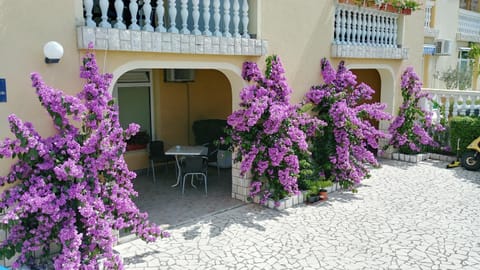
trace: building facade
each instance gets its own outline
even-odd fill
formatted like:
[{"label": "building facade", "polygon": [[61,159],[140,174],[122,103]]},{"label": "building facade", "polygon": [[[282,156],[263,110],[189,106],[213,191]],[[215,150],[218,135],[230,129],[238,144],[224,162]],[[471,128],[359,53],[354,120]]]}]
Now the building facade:
[{"label": "building facade", "polygon": [[[119,105],[122,123],[139,122],[152,139],[162,139],[168,147],[179,144],[193,144],[192,122],[202,119],[225,119],[238,106],[240,90],[246,85],[240,75],[243,61],[256,61],[262,66],[266,55],[273,54],[279,55],[285,67],[288,81],[293,89],[292,102],[299,102],[311,85],[321,83],[319,62],[324,56],[336,64],[341,60],[363,81],[371,85],[376,90],[376,100],[386,103],[388,112],[395,113],[401,101],[400,88],[400,74],[409,65],[422,72],[424,66],[422,62],[424,38],[418,31],[425,22],[425,8],[408,15],[336,0],[305,0],[299,1],[277,0],[131,0],[62,0],[14,1],[0,0],[0,47],[1,55],[0,76],[5,82],[6,102],[0,102],[0,138],[11,136],[8,127],[7,116],[12,113],[27,121],[31,121],[43,136],[54,132],[50,119],[39,103],[29,80],[29,73],[38,71],[48,84],[69,94],[77,94],[83,85],[78,73],[81,60],[89,43],[94,45],[98,62],[103,71],[113,73],[113,83],[110,89]],[[64,53],[58,64],[48,64],[44,62],[43,46],[52,39],[63,45]],[[148,155],[145,148],[125,153],[130,169],[136,170],[148,167]],[[5,176],[12,161],[0,159],[0,173]],[[246,200],[247,191],[232,193],[235,198]],[[385,128],[385,123],[380,123],[380,128]]]}]

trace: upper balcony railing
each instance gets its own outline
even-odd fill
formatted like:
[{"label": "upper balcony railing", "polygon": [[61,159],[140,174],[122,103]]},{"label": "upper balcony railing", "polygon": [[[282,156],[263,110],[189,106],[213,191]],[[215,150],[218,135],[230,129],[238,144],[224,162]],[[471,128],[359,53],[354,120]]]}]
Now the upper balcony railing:
[{"label": "upper balcony railing", "polygon": [[425,12],[424,31],[424,36],[431,37],[437,37],[439,33],[439,30],[434,28],[432,21],[432,12],[435,5],[435,1],[427,0],[425,4]]},{"label": "upper balcony railing", "polygon": [[78,28],[79,48],[86,48],[89,42],[93,42],[96,48],[111,50],[146,51],[184,53],[250,55],[260,55],[265,53],[266,45],[264,41],[253,39],[254,35],[250,35],[248,31],[250,21],[248,0],[127,0],[83,0],[85,25]]},{"label": "upper balcony railing", "polygon": [[480,13],[464,9],[459,9],[458,27],[457,34],[457,40],[476,42],[480,42]]},{"label": "upper balcony railing", "polygon": [[334,32],[334,39],[332,47],[332,57],[370,58],[402,59],[407,58],[408,50],[404,48],[399,48],[397,40],[399,27],[398,26],[399,14],[392,13],[370,8],[359,7],[354,5],[342,4],[338,4],[335,11]]}]

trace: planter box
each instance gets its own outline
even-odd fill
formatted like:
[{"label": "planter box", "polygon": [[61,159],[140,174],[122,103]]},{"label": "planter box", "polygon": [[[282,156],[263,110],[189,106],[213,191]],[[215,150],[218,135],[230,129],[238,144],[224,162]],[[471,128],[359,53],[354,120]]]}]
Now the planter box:
[{"label": "planter box", "polygon": [[430,157],[430,153],[412,154],[413,155],[398,153],[393,153],[392,155],[392,159],[395,160],[405,161],[408,162],[413,163],[417,163],[421,161],[426,160]]}]

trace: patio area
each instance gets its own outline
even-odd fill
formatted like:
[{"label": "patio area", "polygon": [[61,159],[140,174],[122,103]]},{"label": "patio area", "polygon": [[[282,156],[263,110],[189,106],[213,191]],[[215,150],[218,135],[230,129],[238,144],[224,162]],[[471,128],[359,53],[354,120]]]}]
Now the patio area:
[{"label": "patio area", "polygon": [[147,244],[138,239],[115,247],[124,259],[125,269],[350,269],[480,269],[480,172],[467,171],[461,168],[445,169],[447,163],[429,160],[415,165],[401,161],[381,160],[382,168],[372,169],[372,178],[364,180],[358,194],[347,192],[334,192],[327,202],[300,206],[281,211],[273,210],[253,204],[248,204],[215,214],[197,218],[169,230],[171,237]]},{"label": "patio area", "polygon": [[135,202],[141,211],[149,213],[149,220],[167,229],[185,222],[191,219],[214,213],[243,204],[243,202],[231,198],[231,169],[221,169],[218,175],[216,167],[209,167],[208,176],[208,196],[205,195],[204,185],[203,181],[195,180],[194,183],[198,188],[193,188],[190,184],[190,178],[188,178],[185,187],[185,192],[183,196],[181,185],[174,187],[171,186],[176,182],[174,164],[169,164],[168,173],[165,166],[158,166],[156,170],[156,183],[154,183],[152,173],[146,176],[146,171],[137,173],[137,178],[133,181],[135,190],[138,192],[139,196],[135,198]]}]

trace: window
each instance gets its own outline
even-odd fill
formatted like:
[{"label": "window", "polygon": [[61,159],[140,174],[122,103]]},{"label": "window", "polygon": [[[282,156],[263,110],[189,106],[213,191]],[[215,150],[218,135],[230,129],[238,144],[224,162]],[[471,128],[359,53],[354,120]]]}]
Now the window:
[{"label": "window", "polygon": [[114,93],[114,97],[119,108],[119,117],[120,123],[123,128],[127,128],[130,123],[136,123],[140,125],[140,131],[143,131],[147,133],[150,139],[153,138],[153,129],[152,125],[153,121],[151,106],[151,72],[144,70],[135,70],[126,73],[120,77],[115,87]]}]

